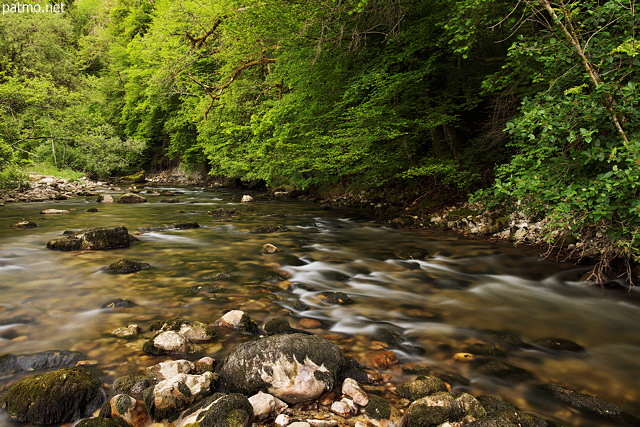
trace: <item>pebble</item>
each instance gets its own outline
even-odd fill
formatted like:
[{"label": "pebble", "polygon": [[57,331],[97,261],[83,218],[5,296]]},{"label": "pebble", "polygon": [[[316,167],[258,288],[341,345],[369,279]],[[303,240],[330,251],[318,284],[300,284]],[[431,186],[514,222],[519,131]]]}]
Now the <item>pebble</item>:
[{"label": "pebble", "polygon": [[369,402],[369,398],[366,392],[362,390],[356,381],[351,378],[347,378],[343,383],[342,389],[342,393],[352,399],[354,403],[360,406],[366,406]]},{"label": "pebble", "polygon": [[300,320],[299,325],[301,328],[308,329],[317,329],[322,328],[322,322],[316,319],[304,318]]},{"label": "pebble", "polygon": [[388,369],[392,366],[398,364],[398,359],[396,354],[392,351],[384,351],[386,352],[379,353],[373,356],[371,360],[374,366],[378,369]]},{"label": "pebble", "polygon": [[454,360],[461,362],[471,362],[475,360],[476,356],[470,353],[456,353],[453,357]]}]

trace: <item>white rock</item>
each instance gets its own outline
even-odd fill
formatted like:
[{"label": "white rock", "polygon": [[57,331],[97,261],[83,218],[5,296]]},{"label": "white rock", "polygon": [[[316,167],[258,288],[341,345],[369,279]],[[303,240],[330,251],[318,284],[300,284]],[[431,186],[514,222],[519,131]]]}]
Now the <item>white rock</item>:
[{"label": "white rock", "polygon": [[297,421],[299,422],[290,423],[288,427],[311,427],[311,425],[307,422],[303,422]]},{"label": "white rock", "polygon": [[330,408],[331,412],[332,412],[343,417],[347,418],[351,416],[351,409],[347,403],[342,400],[340,401],[333,402]]},{"label": "white rock", "polygon": [[111,335],[122,338],[134,336],[140,333],[141,328],[137,324],[132,324],[125,327],[116,328],[116,329],[105,332],[106,334]]},{"label": "white rock", "polygon": [[361,388],[355,380],[351,378],[347,378],[343,383],[342,389],[342,393],[352,399],[354,403],[362,407],[366,406],[369,402],[369,398],[367,394]]},{"label": "white rock", "polygon": [[339,423],[335,420],[323,420],[307,419],[306,421],[308,422],[311,427],[338,427]]},{"label": "white rock", "polygon": [[191,341],[207,341],[212,339],[213,337],[212,333],[207,329],[207,325],[201,322],[192,322],[192,324],[187,324],[185,323],[180,326],[179,334]]},{"label": "white rock", "polygon": [[174,331],[166,331],[157,335],[153,340],[153,344],[157,347],[167,352],[174,353],[185,354],[187,353],[188,343],[185,337]]},{"label": "white rock", "polygon": [[[200,375],[178,374],[166,380],[164,380],[155,385],[153,391],[153,400],[156,410],[168,408],[183,408],[210,392],[210,386],[215,377],[213,373],[209,372]],[[189,393],[183,393],[185,386],[189,389]]]},{"label": "white rock", "polygon": [[284,427],[288,426],[290,421],[290,417],[288,415],[284,414],[280,414],[276,417],[275,422],[275,424],[280,427]]},{"label": "white rock", "polygon": [[262,419],[266,418],[272,414],[276,414],[281,412],[289,406],[286,403],[267,393],[260,392],[248,399],[252,406],[256,417]]},{"label": "white rock", "polygon": [[100,203],[115,203],[115,200],[112,195],[108,194],[102,194],[98,196],[97,202]]},{"label": "white rock", "polygon": [[231,310],[223,315],[223,316],[214,322],[213,326],[218,327],[224,327],[234,329],[238,329],[240,326],[242,317],[246,312],[239,310]]},{"label": "white rock", "polygon": [[69,214],[71,212],[68,210],[51,209],[47,209],[40,212],[42,213],[40,214],[47,215],[65,214]]},{"label": "white rock", "polygon": [[181,360],[173,360],[160,363],[147,368],[147,373],[155,377],[159,381],[167,380],[174,377],[179,374],[189,374],[195,370],[195,365],[191,362],[182,358]]},{"label": "white rock", "polygon": [[254,202],[254,198],[252,196],[248,195],[243,195],[241,201],[243,203],[247,203]]}]

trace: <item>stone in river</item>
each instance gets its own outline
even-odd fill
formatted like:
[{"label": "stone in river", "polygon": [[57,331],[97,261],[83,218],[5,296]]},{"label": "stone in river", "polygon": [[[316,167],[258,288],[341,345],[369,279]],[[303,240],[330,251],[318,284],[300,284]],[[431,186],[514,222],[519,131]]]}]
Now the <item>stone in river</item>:
[{"label": "stone in river", "polygon": [[127,259],[122,259],[109,265],[105,270],[111,273],[122,274],[128,274],[140,271],[143,269],[151,267],[151,265],[147,263],[141,263],[137,262]]},{"label": "stone in river", "polygon": [[19,222],[15,223],[10,226],[11,228],[22,229],[29,228],[33,228],[37,227],[37,224],[31,221],[28,221],[24,220]]},{"label": "stone in river", "polygon": [[112,299],[108,301],[101,306],[102,309],[106,309],[106,308],[110,309],[117,308],[129,308],[137,306],[137,304],[129,300],[117,298],[116,299]]},{"label": "stone in river", "polygon": [[55,424],[72,422],[88,416],[104,402],[105,396],[100,380],[86,370],[79,368],[64,368],[58,370],[24,378],[15,383],[0,395],[0,407],[5,407],[10,418],[15,421],[37,424]]},{"label": "stone in river", "polygon": [[189,426],[208,427],[249,427],[253,414],[253,408],[246,396],[236,393],[226,395],[221,393],[216,393],[194,406],[183,412],[178,420],[174,423],[175,427],[185,427]]},{"label": "stone in river", "polygon": [[561,338],[546,338],[536,341],[534,344],[549,350],[557,351],[580,352],[585,351],[585,348],[578,344],[570,340]]},{"label": "stone in river", "polygon": [[210,372],[206,372],[200,375],[193,375],[181,373],[170,378],[159,382],[152,388],[145,391],[144,395],[144,399],[154,420],[159,421],[165,420],[172,421],[179,417],[181,411],[188,408],[191,404],[208,396],[211,394],[211,387],[216,378],[215,374]]},{"label": "stone in river", "polygon": [[447,386],[442,380],[434,376],[421,376],[415,380],[404,384],[397,388],[397,393],[401,396],[412,401],[414,401],[434,393],[447,391]]},{"label": "stone in river", "polygon": [[105,250],[123,248],[129,247],[132,241],[137,241],[134,237],[129,235],[127,228],[122,226],[115,226],[111,227],[102,227],[78,231],[56,240],[49,241],[47,244],[47,249],[66,251],[95,250]]},{"label": "stone in river", "polygon": [[320,337],[300,334],[274,335],[263,339],[241,344],[235,347],[220,364],[218,371],[222,386],[229,390],[251,395],[265,390],[280,399],[293,404],[314,399],[333,388],[336,383],[338,375],[346,362],[339,348],[331,342]]},{"label": "stone in river", "polygon": [[117,201],[117,203],[129,204],[136,203],[142,203],[147,202],[147,199],[137,194],[131,193],[127,193],[120,196],[120,197]]},{"label": "stone in river", "polygon": [[202,351],[201,347],[193,343],[182,335],[174,331],[166,331],[160,333],[150,340],[144,343],[142,349],[146,352],[151,354],[160,355],[164,354],[187,355],[193,354]]},{"label": "stone in river", "polygon": [[398,359],[396,354],[392,351],[384,351],[373,356],[371,360],[373,364],[376,368],[385,370],[390,368],[390,367],[399,363]]},{"label": "stone in river", "polygon": [[139,427],[147,426],[151,421],[144,402],[136,399],[125,394],[117,394],[110,399],[107,409],[101,410],[101,414],[107,415],[111,418],[118,418],[124,420],[128,426]]},{"label": "stone in river", "polygon": [[98,196],[97,201],[99,203],[115,203],[115,201],[112,195],[108,194],[102,194]]},{"label": "stone in river", "polygon": [[275,318],[268,321],[264,326],[264,330],[267,335],[290,334],[299,333],[306,334],[310,334],[309,332],[291,327],[286,319],[282,318]]},{"label": "stone in river", "polygon": [[9,354],[0,355],[0,375],[7,375],[29,371],[35,371],[47,369],[54,369],[72,366],[82,357],[82,353],[76,352],[52,350],[28,354],[21,354],[17,355]]},{"label": "stone in river", "polygon": [[454,398],[448,393],[444,392],[440,392],[424,397],[412,403],[407,410],[402,420],[401,427],[426,427],[437,426],[448,420],[451,416],[455,406]]},{"label": "stone in river", "polygon": [[216,338],[216,332],[210,327],[203,322],[184,319],[178,317],[167,320],[155,322],[149,326],[149,331],[174,331],[178,333],[182,336],[191,341],[210,341]]},{"label": "stone in river", "polygon": [[353,303],[353,300],[349,296],[342,292],[334,292],[329,291],[318,294],[317,296],[323,303],[330,304],[344,305]]},{"label": "stone in river", "polygon": [[249,195],[243,195],[241,201],[241,203],[250,203],[255,201],[253,197]]}]

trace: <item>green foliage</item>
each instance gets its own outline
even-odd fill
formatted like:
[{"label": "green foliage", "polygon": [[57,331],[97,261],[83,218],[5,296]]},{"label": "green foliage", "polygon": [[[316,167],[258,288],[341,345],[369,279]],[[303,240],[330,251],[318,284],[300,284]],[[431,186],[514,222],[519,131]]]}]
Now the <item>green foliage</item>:
[{"label": "green foliage", "polygon": [[[555,23],[532,39],[523,37],[511,47],[508,68],[537,70],[528,77],[544,89],[523,100],[519,115],[507,124],[507,131],[512,137],[511,146],[516,152],[510,162],[499,167],[495,186],[487,199],[499,204],[506,200],[521,200],[524,208],[537,217],[548,217],[552,220],[549,230],[563,230],[571,234],[589,235],[601,230],[611,244],[611,250],[630,258],[640,259],[640,101],[636,95],[640,78],[635,51],[629,43],[633,24],[626,2],[607,2],[581,1],[580,6],[589,13],[578,13],[578,3],[569,4],[567,9],[558,9],[561,23],[581,29],[582,45],[597,78],[587,74],[583,60],[563,40],[565,36]],[[550,232],[546,239],[553,242],[554,234]],[[616,119],[621,123],[621,130],[616,125]]]}]

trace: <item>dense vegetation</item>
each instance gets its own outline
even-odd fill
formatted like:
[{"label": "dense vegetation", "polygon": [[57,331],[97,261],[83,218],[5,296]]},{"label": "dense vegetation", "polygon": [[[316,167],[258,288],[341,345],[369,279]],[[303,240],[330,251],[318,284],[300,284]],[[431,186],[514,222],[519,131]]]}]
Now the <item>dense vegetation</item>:
[{"label": "dense vegetation", "polygon": [[605,258],[640,259],[640,112],[637,91],[640,59],[635,2],[628,0],[528,0],[514,1],[460,0],[205,0],[78,0],[66,5],[65,14],[7,14],[0,18],[0,160],[4,175],[23,162],[39,161],[101,175],[159,169],[178,159],[185,165],[204,167],[212,174],[266,181],[271,186],[348,191],[411,186],[444,201],[472,195],[490,208],[518,206],[534,218],[549,218],[548,242],[572,236],[600,236],[609,242]]}]

